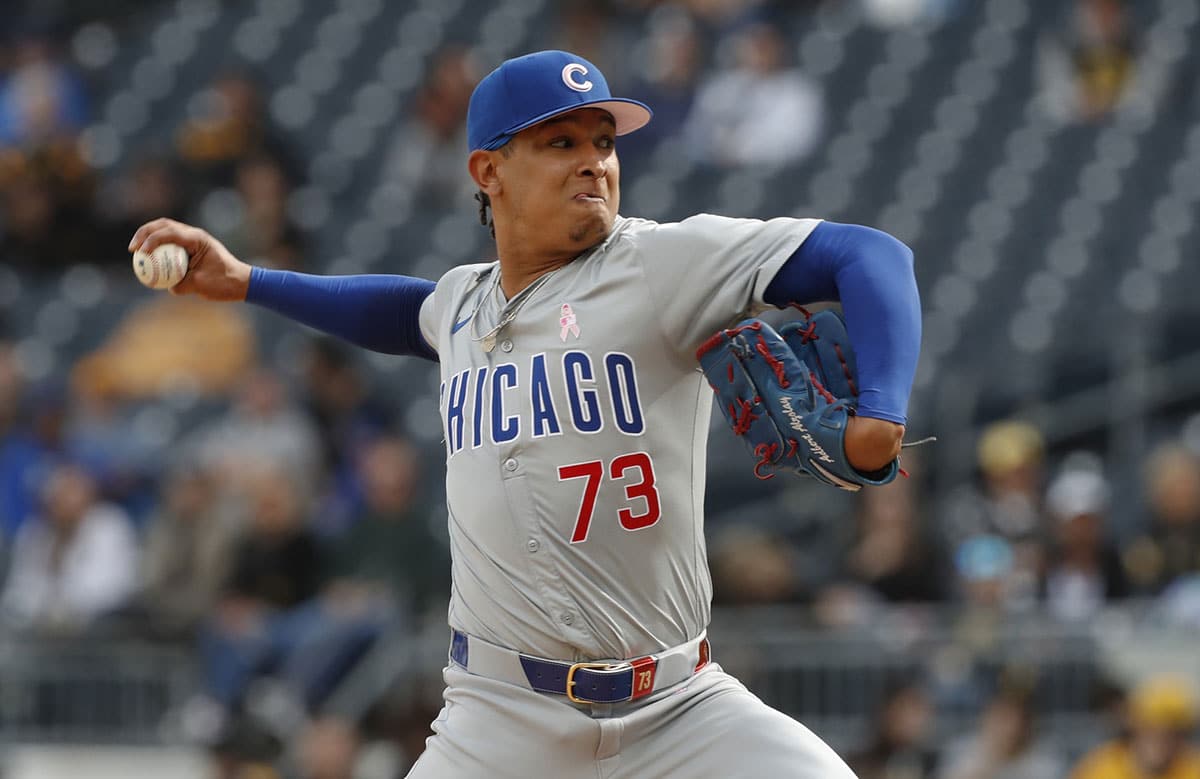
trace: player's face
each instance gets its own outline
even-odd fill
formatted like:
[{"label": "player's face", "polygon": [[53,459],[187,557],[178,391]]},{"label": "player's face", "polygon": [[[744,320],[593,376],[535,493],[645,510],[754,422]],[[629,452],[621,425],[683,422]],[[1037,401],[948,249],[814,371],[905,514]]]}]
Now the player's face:
[{"label": "player's face", "polygon": [[600,109],[581,109],[539,124],[520,133],[509,142],[514,147],[498,168],[508,212],[526,241],[545,241],[547,250],[576,253],[603,241],[611,230],[619,205],[619,164],[615,149],[615,125],[610,114]]}]

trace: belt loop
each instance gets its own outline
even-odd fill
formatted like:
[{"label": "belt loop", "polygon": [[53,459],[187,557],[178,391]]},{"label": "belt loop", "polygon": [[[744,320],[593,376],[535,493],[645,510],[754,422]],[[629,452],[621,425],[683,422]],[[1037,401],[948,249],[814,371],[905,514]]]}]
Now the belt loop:
[{"label": "belt loop", "polygon": [[469,645],[467,635],[457,630],[453,630],[450,652],[450,658],[456,663],[464,669],[468,668],[469,658]]}]

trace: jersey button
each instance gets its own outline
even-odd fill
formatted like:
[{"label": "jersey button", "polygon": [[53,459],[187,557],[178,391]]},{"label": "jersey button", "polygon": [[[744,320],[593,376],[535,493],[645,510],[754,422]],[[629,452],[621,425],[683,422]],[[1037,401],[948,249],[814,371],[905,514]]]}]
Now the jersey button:
[{"label": "jersey button", "polygon": [[570,625],[572,624],[574,620],[572,614],[568,613],[564,613],[560,615],[560,620],[563,624]]},{"label": "jersey button", "polygon": [[516,470],[518,466],[518,461],[513,458],[509,458],[504,462],[503,466],[506,471],[512,472]]},{"label": "jersey button", "polygon": [[530,553],[536,553],[540,547],[540,543],[535,539],[529,539],[527,542],[527,548]]},{"label": "jersey button", "polygon": [[513,348],[513,344],[511,340],[507,339],[501,342],[500,347],[503,352],[511,352]]}]

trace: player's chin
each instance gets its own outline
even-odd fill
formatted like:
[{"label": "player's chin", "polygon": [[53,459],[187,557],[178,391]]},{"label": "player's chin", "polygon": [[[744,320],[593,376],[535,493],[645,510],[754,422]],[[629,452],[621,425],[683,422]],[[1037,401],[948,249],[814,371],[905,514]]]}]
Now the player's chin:
[{"label": "player's chin", "polygon": [[590,214],[575,221],[569,233],[570,240],[575,244],[583,244],[591,246],[601,242],[606,239],[611,231],[613,223],[613,217],[606,211]]},{"label": "player's chin", "polygon": [[570,232],[569,237],[573,244],[580,245],[587,247],[593,246],[605,240],[611,231],[612,227],[612,220],[601,215],[598,215],[576,222]]},{"label": "player's chin", "polygon": [[575,223],[575,227],[571,229],[570,237],[572,244],[588,246],[594,246],[608,237],[608,233],[612,233],[612,221],[601,217],[596,217],[589,220]]}]

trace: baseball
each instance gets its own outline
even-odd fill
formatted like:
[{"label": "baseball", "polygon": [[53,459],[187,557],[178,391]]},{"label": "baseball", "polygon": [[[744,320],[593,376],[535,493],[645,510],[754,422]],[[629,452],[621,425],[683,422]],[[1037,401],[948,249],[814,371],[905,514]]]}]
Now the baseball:
[{"label": "baseball", "polygon": [[158,246],[151,254],[139,250],[134,253],[132,261],[134,272],[140,282],[147,287],[154,289],[168,289],[181,281],[188,270],[189,257],[186,251],[178,244],[165,244]]}]

